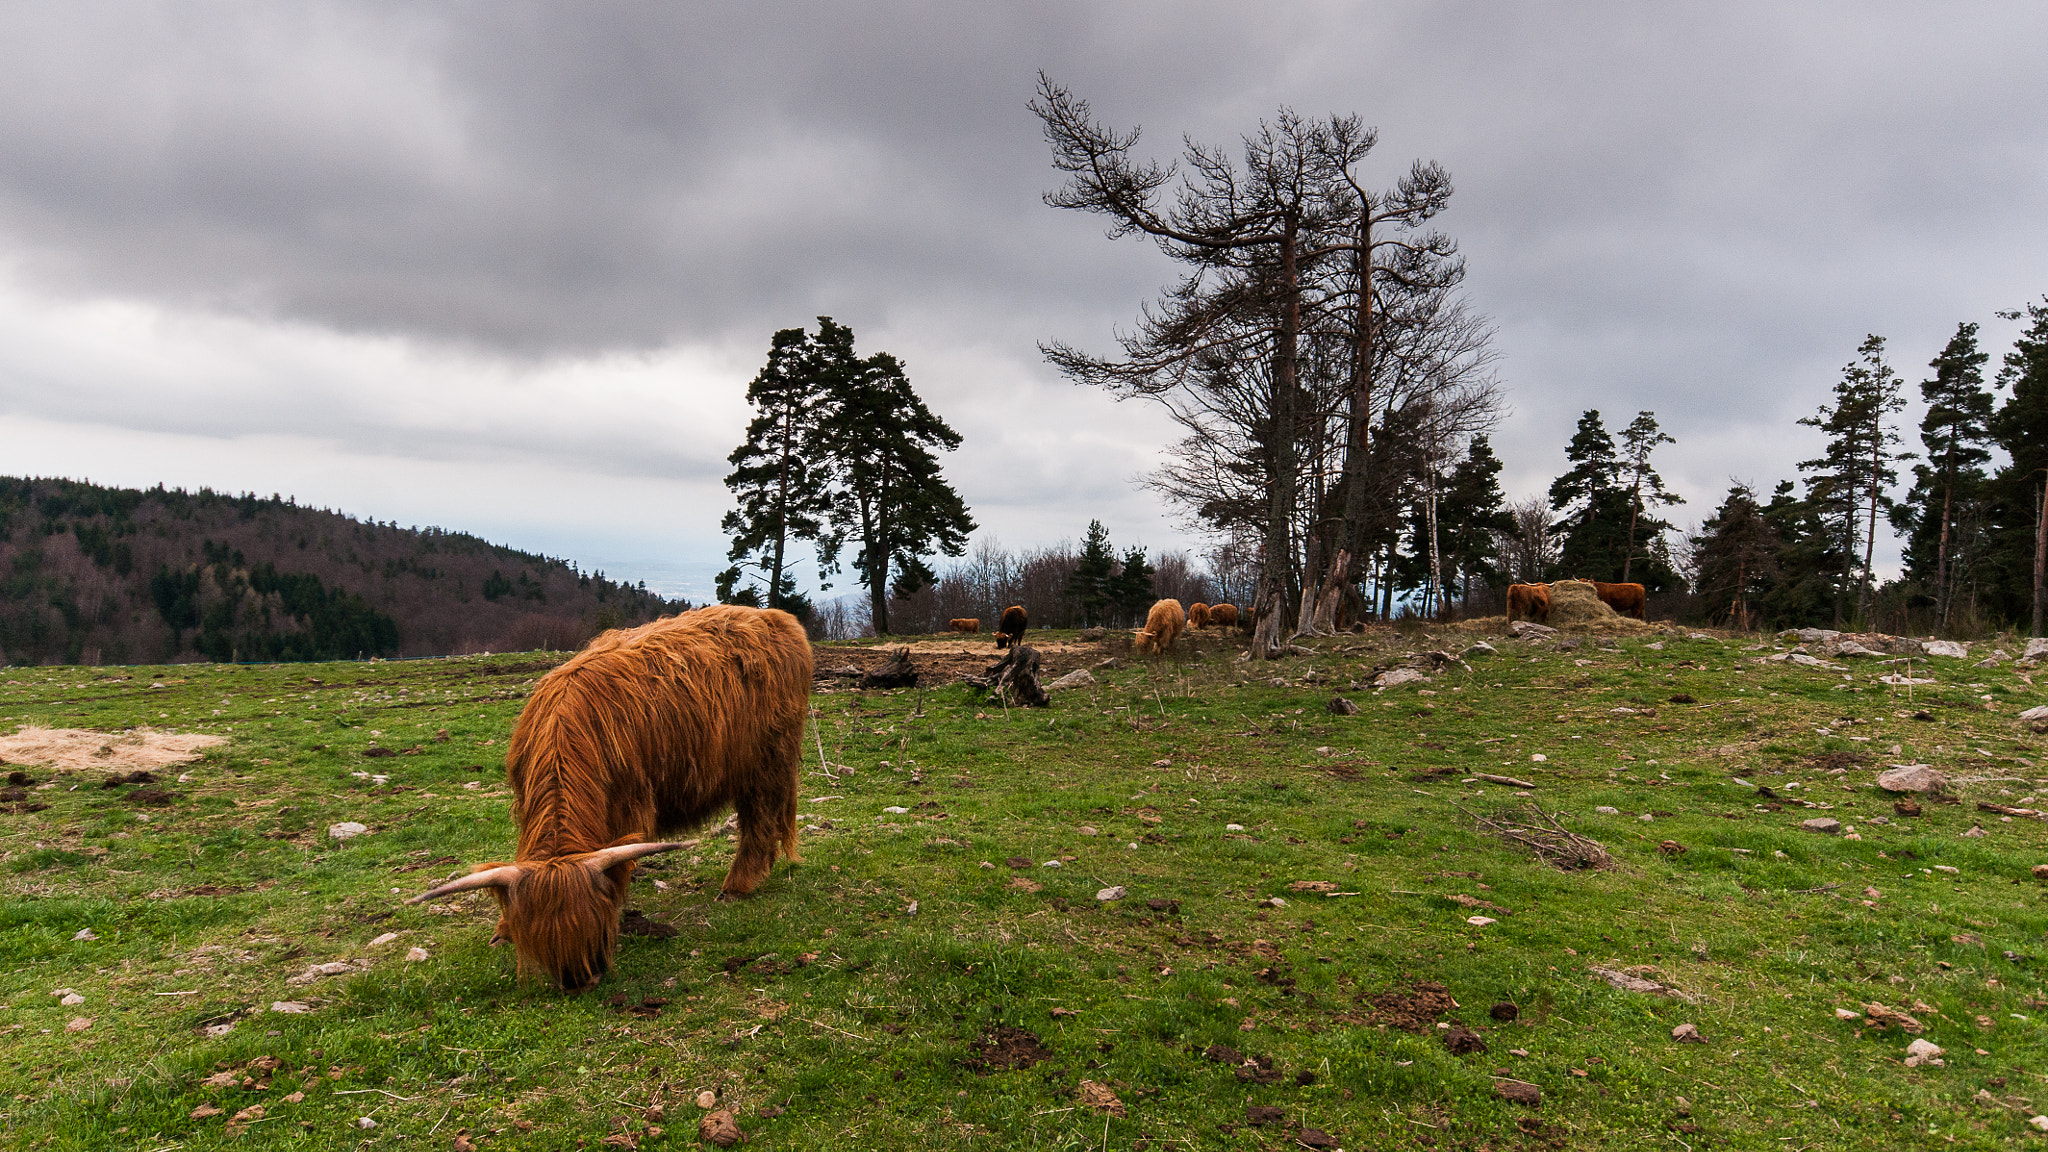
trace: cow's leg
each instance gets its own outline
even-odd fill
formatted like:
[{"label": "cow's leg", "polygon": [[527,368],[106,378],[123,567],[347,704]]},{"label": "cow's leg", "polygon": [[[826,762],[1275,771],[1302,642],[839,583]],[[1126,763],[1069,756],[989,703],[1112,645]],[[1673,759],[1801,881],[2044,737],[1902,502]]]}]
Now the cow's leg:
[{"label": "cow's leg", "polygon": [[800,863],[796,847],[796,809],[801,776],[802,725],[800,721],[767,741],[767,748],[751,774],[751,785],[734,799],[739,829],[739,846],[720,893],[721,900],[749,895],[770,872],[779,848]]}]

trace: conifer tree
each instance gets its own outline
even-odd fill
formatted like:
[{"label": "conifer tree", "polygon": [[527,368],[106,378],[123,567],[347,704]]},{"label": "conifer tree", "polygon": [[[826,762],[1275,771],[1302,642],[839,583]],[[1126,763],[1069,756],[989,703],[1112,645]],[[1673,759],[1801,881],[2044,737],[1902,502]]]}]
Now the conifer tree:
[{"label": "conifer tree", "polygon": [[1928,409],[1920,427],[1926,462],[1914,466],[1915,485],[1905,500],[1895,506],[1892,524],[1906,535],[1906,577],[1924,582],[1931,591],[1937,627],[1948,626],[1956,589],[1977,549],[1978,510],[1987,476],[1994,398],[1984,384],[1982,368],[1989,356],[1977,346],[1978,325],[1965,321],[1931,365],[1934,375],[1919,385]]},{"label": "conifer tree", "polygon": [[1119,614],[1126,622],[1142,622],[1156,598],[1153,579],[1157,569],[1147,561],[1145,550],[1140,546],[1135,546],[1124,554],[1118,572],[1112,579],[1113,599]]},{"label": "conifer tree", "polygon": [[2008,619],[2030,619],[2030,635],[2041,636],[2048,597],[2048,296],[2042,302],[2027,305],[2024,311],[2000,312],[2001,318],[2029,320],[2029,325],[2003,359],[1998,385],[2012,392],[1994,416],[1991,427],[2000,447],[2006,451],[2010,461],[1998,472],[1986,513],[1994,535],[2000,606]]},{"label": "conifer tree", "polygon": [[1630,507],[1628,490],[1623,483],[1624,465],[1597,409],[1583,412],[1566,454],[1573,467],[1553,483],[1549,491],[1551,508],[1561,514],[1554,527],[1561,537],[1558,575],[1612,580],[1621,572]]},{"label": "conifer tree", "polygon": [[1065,592],[1076,600],[1080,608],[1083,627],[1092,627],[1103,621],[1105,610],[1113,603],[1112,576],[1116,563],[1106,529],[1099,520],[1091,520],[1082,544],[1081,552],[1064,588]]},{"label": "conifer tree", "polygon": [[1629,480],[1629,519],[1620,580],[1628,582],[1637,550],[1638,531],[1643,529],[1652,533],[1652,554],[1656,553],[1665,532],[1673,526],[1664,520],[1648,515],[1648,508],[1653,505],[1670,505],[1684,503],[1683,499],[1665,488],[1661,476],[1649,468],[1649,458],[1659,444],[1677,442],[1661,431],[1653,414],[1648,411],[1641,411],[1623,432],[1622,458]]},{"label": "conifer tree", "polygon": [[1439,501],[1438,514],[1441,551],[1448,581],[1457,584],[1460,600],[1469,599],[1475,583],[1505,583],[1504,574],[1495,562],[1499,557],[1497,541],[1517,528],[1497,479],[1504,465],[1492,451],[1488,437],[1483,434],[1472,437],[1464,459],[1455,466]]},{"label": "conifer tree", "polygon": [[[976,525],[960,495],[942,478],[934,449],[954,450],[962,438],[917,397],[899,360],[884,351],[859,360],[855,371],[833,375],[819,432],[819,444],[838,480],[829,523],[857,547],[851,563],[869,593],[874,632],[888,635],[887,596],[908,597],[937,580],[924,558],[935,551],[959,557]],[[847,348],[851,356],[851,332],[846,332]]]},{"label": "conifer tree", "polygon": [[723,602],[761,605],[762,594],[755,588],[738,588],[744,564],[767,578],[766,606],[794,611],[801,617],[809,616],[809,600],[797,593],[787,550],[793,540],[820,541],[821,570],[831,568],[837,544],[826,533],[826,518],[831,508],[831,471],[819,438],[828,396],[854,368],[851,331],[821,315],[817,337],[798,327],[775,332],[765,365],[749,385],[747,397],[756,412],[743,443],[727,457],[734,470],[724,480],[739,502],[723,519],[720,527],[733,538],[728,560],[736,562],[718,577],[718,596]]},{"label": "conifer tree", "polygon": [[[1877,516],[1893,504],[1889,489],[1897,480],[1896,464],[1913,456],[1895,451],[1902,438],[1888,420],[1906,406],[1902,381],[1883,359],[1885,338],[1872,334],[1858,347],[1857,358],[1845,367],[1834,391],[1835,403],[1798,422],[1819,429],[1829,437],[1825,456],[1799,463],[1799,470],[1809,473],[1809,498],[1819,502],[1821,514],[1837,537],[1837,546],[1850,557],[1861,551],[1855,611],[1866,622],[1874,589],[1872,570]],[[1842,595],[1837,596],[1836,620],[1841,619]]]},{"label": "conifer tree", "polygon": [[1706,604],[1711,620],[1725,620],[1730,628],[1748,631],[1757,626],[1753,604],[1768,592],[1778,574],[1779,535],[1748,485],[1734,484],[1721,506],[1702,526],[1702,534],[1695,547],[1696,592]]}]

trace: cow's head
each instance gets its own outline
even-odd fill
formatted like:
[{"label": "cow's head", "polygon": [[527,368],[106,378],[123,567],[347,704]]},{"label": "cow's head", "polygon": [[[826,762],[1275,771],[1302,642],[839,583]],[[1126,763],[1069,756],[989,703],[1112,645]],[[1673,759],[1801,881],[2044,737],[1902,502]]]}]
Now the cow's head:
[{"label": "cow's head", "polygon": [[674,842],[618,844],[595,851],[548,859],[481,866],[463,878],[438,886],[407,901],[408,905],[455,893],[488,888],[501,904],[501,918],[492,945],[510,941],[516,950],[521,974],[538,971],[567,991],[578,992],[593,986],[609,971],[617,941],[620,911],[636,858],[685,846]]}]

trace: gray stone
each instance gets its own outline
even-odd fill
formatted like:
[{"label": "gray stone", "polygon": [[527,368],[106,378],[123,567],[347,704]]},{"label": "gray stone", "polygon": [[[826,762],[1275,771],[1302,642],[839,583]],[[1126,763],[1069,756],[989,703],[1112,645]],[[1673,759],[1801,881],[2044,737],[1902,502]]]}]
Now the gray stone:
[{"label": "gray stone", "polygon": [[366,826],[358,822],[348,821],[330,825],[328,832],[331,838],[339,840],[344,840],[369,833],[370,829]]},{"label": "gray stone", "polygon": [[1419,681],[1423,681],[1428,678],[1418,670],[1410,668],[1396,668],[1380,674],[1373,682],[1373,687],[1382,689]]},{"label": "gray stone", "polygon": [[2048,637],[2029,639],[2023,653],[2023,658],[2036,661],[2048,659]]},{"label": "gray stone", "polygon": [[1518,638],[1539,638],[1553,636],[1558,633],[1558,629],[1528,621],[1516,621],[1510,625],[1510,633]]},{"label": "gray stone", "polygon": [[1961,642],[1942,640],[1929,640],[1922,643],[1923,650],[1926,655],[1953,658],[1966,658],[1969,653],[1968,645]]},{"label": "gray stone", "polygon": [[1879,788],[1892,793],[1941,791],[1946,785],[1946,778],[1931,766],[1920,764],[1896,765],[1877,776],[1876,781]]},{"label": "gray stone", "polygon": [[1819,643],[1834,640],[1841,635],[1840,631],[1817,628],[1805,628],[1803,629],[1789,630],[1779,633],[1780,638],[1792,637],[1803,643]]},{"label": "gray stone", "polygon": [[1828,835],[1835,835],[1839,833],[1842,827],[1840,821],[1832,818],[1821,817],[1808,819],[1800,823],[1801,830]]},{"label": "gray stone", "polygon": [[2023,721],[2048,721],[2048,704],[2032,708],[2020,713],[2018,718]]},{"label": "gray stone", "polygon": [[1882,654],[1854,641],[1845,640],[1834,645],[1831,655],[1841,658],[1874,657]]},{"label": "gray stone", "polygon": [[1080,669],[1069,673],[1044,686],[1048,690],[1057,690],[1091,686],[1097,683],[1096,679],[1088,669]]},{"label": "gray stone", "polygon": [[1484,641],[1474,643],[1462,653],[1465,658],[1485,657],[1497,655],[1499,651]]}]

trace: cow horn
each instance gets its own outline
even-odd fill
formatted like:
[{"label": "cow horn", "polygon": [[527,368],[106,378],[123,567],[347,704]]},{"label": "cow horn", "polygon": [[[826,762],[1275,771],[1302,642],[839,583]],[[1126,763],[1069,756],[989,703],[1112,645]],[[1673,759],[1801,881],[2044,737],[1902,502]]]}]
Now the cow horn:
[{"label": "cow horn", "polygon": [[405,901],[409,905],[417,904],[429,899],[485,887],[508,887],[516,880],[520,872],[518,865],[502,865],[497,867],[475,872],[453,881],[446,883]]},{"label": "cow horn", "polygon": [[648,855],[680,849],[687,845],[676,842],[637,842],[609,847],[589,853],[584,857],[584,863],[595,870],[604,871],[623,863]]}]

